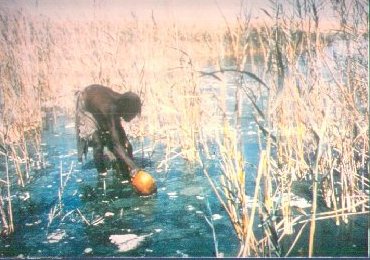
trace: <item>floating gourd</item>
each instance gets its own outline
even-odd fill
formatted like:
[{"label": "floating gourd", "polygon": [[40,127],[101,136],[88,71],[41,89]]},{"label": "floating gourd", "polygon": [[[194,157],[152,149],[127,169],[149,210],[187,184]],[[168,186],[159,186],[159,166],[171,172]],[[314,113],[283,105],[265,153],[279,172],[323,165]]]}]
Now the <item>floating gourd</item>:
[{"label": "floating gourd", "polygon": [[142,170],[139,170],[131,179],[131,181],[132,185],[137,192],[141,195],[147,196],[152,194],[156,192],[157,191],[157,187],[154,178],[148,173]]}]

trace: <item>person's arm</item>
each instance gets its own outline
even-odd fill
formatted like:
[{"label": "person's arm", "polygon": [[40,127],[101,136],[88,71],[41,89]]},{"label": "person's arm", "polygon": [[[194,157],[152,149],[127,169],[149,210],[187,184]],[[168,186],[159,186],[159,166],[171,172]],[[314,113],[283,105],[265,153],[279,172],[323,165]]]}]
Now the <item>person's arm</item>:
[{"label": "person's arm", "polygon": [[112,141],[113,145],[113,152],[117,158],[122,160],[128,165],[130,172],[130,176],[134,176],[139,169],[136,165],[131,158],[129,154],[126,150],[124,146],[127,142],[129,143],[125,132],[120,123],[120,120],[118,116],[112,116],[110,123],[109,130],[111,134]]}]

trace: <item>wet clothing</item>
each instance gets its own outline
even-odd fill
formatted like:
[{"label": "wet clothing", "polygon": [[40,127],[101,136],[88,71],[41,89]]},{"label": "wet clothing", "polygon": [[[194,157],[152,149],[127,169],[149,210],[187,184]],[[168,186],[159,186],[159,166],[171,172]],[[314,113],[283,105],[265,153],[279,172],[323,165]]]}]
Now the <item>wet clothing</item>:
[{"label": "wet clothing", "polygon": [[98,125],[92,114],[86,110],[83,97],[81,97],[83,93],[78,91],[77,95],[76,110],[76,120],[75,124],[76,130],[78,161],[82,162],[84,155],[85,159],[87,154],[89,143],[91,147],[91,145],[93,138],[94,133],[99,129]]}]

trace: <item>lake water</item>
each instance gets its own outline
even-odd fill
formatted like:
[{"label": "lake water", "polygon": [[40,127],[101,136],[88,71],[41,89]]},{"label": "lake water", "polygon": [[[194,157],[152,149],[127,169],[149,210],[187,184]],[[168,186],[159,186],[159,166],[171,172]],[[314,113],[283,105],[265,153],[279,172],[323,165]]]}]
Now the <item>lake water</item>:
[{"label": "lake water", "polygon": [[[0,256],[117,256],[215,256],[215,246],[212,231],[205,218],[213,219],[218,245],[218,251],[225,256],[235,256],[238,251],[239,243],[224,211],[216,199],[205,177],[200,169],[187,163],[180,158],[171,161],[167,170],[157,169],[158,161],[163,160],[163,147],[157,146],[151,159],[136,157],[137,163],[153,174],[157,181],[158,193],[149,197],[139,197],[127,182],[111,169],[106,177],[99,177],[93,165],[91,151],[85,164],[77,164],[74,126],[66,118],[60,118],[58,125],[53,131],[45,131],[43,138],[44,142],[43,149],[49,166],[33,175],[33,181],[22,190],[14,191],[13,202],[16,232],[8,238],[0,240]],[[333,221],[318,222],[316,255],[348,255],[365,256],[367,248],[367,224],[366,217],[356,217],[347,225],[336,227]],[[246,156],[251,163],[257,161],[258,146],[249,133],[249,138]],[[293,255],[307,255],[307,237],[301,239]],[[61,184],[65,187],[60,200],[57,193]],[[50,218],[53,208],[60,209],[54,218]],[[140,145],[134,140],[134,147]]]},{"label": "lake water", "polygon": [[[157,150],[152,159],[143,161],[137,157],[137,164],[146,163],[145,169],[153,174],[157,181],[158,193],[149,197],[141,197],[136,194],[129,183],[111,169],[106,177],[99,177],[93,165],[91,151],[85,164],[77,164],[74,127],[63,119],[55,131],[44,133],[44,150],[49,166],[35,175],[33,182],[26,187],[24,191],[18,191],[13,200],[15,210],[16,232],[9,238],[0,242],[0,256],[80,256],[84,255],[115,256],[211,256],[215,253],[212,235],[212,230],[204,218],[213,219],[216,229],[220,252],[225,252],[226,255],[235,255],[239,247],[225,214],[215,199],[205,178],[200,170],[191,166],[179,159],[170,164],[167,172],[157,168],[157,158],[162,156]],[[114,235],[120,235],[124,239],[127,234],[134,234],[144,239],[134,239],[134,246],[126,245],[129,251],[119,250],[119,245],[110,239]],[[61,212],[51,222],[49,216],[53,208],[57,207],[61,201]],[[61,180],[60,168],[62,167],[62,183],[66,183],[61,199],[57,198]],[[24,201],[25,194],[30,196]],[[161,147],[156,148],[161,152]]]},{"label": "lake water", "polygon": [[[92,160],[92,152],[88,153],[87,162],[77,163],[75,131],[73,120],[60,116],[55,127],[43,133],[43,151],[48,167],[31,174],[32,179],[24,189],[14,188],[12,197],[16,231],[11,237],[0,239],[0,256],[22,256],[26,257],[63,256],[169,256],[177,257],[215,256],[215,241],[212,230],[206,219],[213,221],[218,252],[224,256],[237,256],[239,244],[228,217],[215,196],[207,180],[199,166],[191,165],[180,157],[170,160],[167,169],[158,166],[164,158],[165,147],[160,144],[153,146],[152,140],[146,139],[143,144],[136,140],[132,140],[133,146],[138,150],[135,157],[137,164],[153,175],[157,182],[158,190],[157,194],[147,197],[138,196],[128,182],[111,169],[105,177],[98,176]],[[319,256],[367,256],[367,216],[350,217],[350,224],[338,226],[331,220],[317,222],[315,254]],[[256,128],[251,116],[250,107],[244,99],[243,116],[240,120],[240,136],[247,174],[246,190],[247,196],[252,196],[254,191],[256,168],[259,156],[259,147]],[[290,256],[308,256],[308,233],[306,229]],[[232,123],[236,86],[230,83],[228,90],[227,108]],[[219,172],[217,158],[206,162],[210,173],[216,179]],[[288,250],[294,239],[294,235],[282,241],[283,253]],[[214,91],[212,82],[205,80],[203,91]],[[142,156],[141,146],[152,148]],[[259,235],[261,231],[256,218],[256,230]],[[64,187],[60,197],[58,193],[60,187]]]}]

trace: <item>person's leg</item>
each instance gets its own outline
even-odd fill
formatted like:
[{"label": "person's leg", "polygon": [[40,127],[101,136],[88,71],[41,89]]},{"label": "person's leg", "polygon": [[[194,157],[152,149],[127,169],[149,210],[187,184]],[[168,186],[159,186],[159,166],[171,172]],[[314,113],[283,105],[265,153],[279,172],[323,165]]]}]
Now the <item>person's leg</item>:
[{"label": "person's leg", "polygon": [[127,152],[131,159],[133,159],[133,150],[132,146],[127,137],[126,138],[124,142],[124,147],[126,148]]},{"label": "person's leg", "polygon": [[[112,166],[116,171],[119,174],[124,176],[122,177],[125,177],[129,175],[129,169],[127,164],[122,160],[118,159],[116,155],[114,155],[115,157],[115,159],[112,165]],[[112,140],[109,135],[106,135],[104,138],[106,145],[109,151],[113,154],[114,154],[113,144]],[[132,146],[131,148],[131,155],[132,153]],[[130,152],[129,153],[130,155]]]},{"label": "person's leg", "polygon": [[108,173],[107,172],[104,161],[104,144],[98,131],[97,131],[93,134],[92,138],[93,154],[96,169],[101,175],[105,175]]}]

